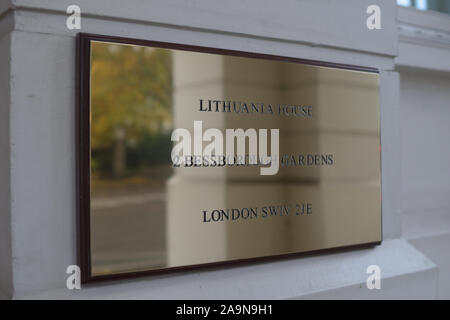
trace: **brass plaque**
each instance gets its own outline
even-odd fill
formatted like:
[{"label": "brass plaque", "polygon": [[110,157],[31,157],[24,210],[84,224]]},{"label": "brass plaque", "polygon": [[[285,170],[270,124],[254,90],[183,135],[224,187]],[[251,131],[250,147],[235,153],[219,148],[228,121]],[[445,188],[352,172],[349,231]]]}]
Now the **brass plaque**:
[{"label": "brass plaque", "polygon": [[89,157],[79,170],[81,259],[86,281],[109,276],[305,252],[381,242],[380,132],[379,77],[375,70],[304,62],[293,59],[156,43],[81,36],[79,47],[81,58],[79,136],[82,141],[80,161]]}]

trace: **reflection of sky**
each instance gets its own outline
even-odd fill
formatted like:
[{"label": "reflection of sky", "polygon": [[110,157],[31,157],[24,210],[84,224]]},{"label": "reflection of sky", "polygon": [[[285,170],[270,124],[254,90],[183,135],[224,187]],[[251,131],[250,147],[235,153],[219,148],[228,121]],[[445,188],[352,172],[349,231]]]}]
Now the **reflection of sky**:
[{"label": "reflection of sky", "polygon": [[424,11],[428,10],[435,11],[443,13],[450,13],[450,1],[448,0],[397,0],[397,4],[400,6],[408,7],[412,7],[416,9]]},{"label": "reflection of sky", "polygon": [[397,4],[400,6],[409,7],[413,7],[420,10],[433,10],[446,13],[450,13],[450,7],[447,2],[449,0],[397,0]]},{"label": "reflection of sky", "polygon": [[118,45],[113,44],[109,44],[107,48],[108,48],[108,51],[112,54],[114,54],[120,51],[120,46]]},{"label": "reflection of sky", "polygon": [[408,7],[410,6],[420,10],[427,10],[429,6],[428,5],[428,0],[397,0],[397,4],[401,6],[405,6]]},{"label": "reflection of sky", "polygon": [[397,4],[401,6],[411,6],[411,0],[397,0]]},{"label": "reflection of sky", "polygon": [[427,0],[416,0],[416,5],[415,3],[416,8],[422,10],[426,10],[427,8]]}]

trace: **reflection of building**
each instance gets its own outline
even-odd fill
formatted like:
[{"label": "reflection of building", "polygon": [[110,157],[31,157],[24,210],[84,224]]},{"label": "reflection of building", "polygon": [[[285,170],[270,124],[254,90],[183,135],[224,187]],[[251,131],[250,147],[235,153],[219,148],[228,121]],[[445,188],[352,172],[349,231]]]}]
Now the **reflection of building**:
[{"label": "reflection of building", "polygon": [[[66,7],[58,1],[5,0],[0,3],[0,181],[0,297],[83,298],[294,298],[449,298],[450,284],[448,246],[450,239],[449,207],[450,153],[448,146],[449,128],[450,19],[447,14],[397,7],[393,0],[333,1],[265,1],[255,0],[151,2],[130,0],[124,5],[120,2],[77,0],[82,12],[82,30],[66,29]],[[80,31],[94,33],[222,48],[380,68],[381,140],[382,144],[383,244],[377,248],[226,268],[216,268],[100,285],[94,284],[77,292],[65,290],[67,266],[76,263],[75,135],[74,112],[75,90],[75,34]],[[371,4],[380,5],[382,30],[366,29],[366,9]],[[367,267],[374,263],[381,268],[381,290],[366,290]],[[210,95],[224,96],[217,88]],[[203,204],[208,205],[208,193]]]},{"label": "reflection of building", "polygon": [[[175,127],[193,129],[194,120],[202,120],[205,128],[280,128],[280,155],[295,156],[332,154],[334,163],[328,166],[283,165],[277,175],[259,176],[259,167],[179,168],[169,183],[168,194],[167,229],[169,266],[211,262],[319,249],[379,241],[381,224],[380,216],[379,145],[378,76],[374,74],[263,60],[176,51],[174,55],[174,109]],[[293,206],[305,202],[312,203],[314,215],[307,216],[290,215],[286,217],[217,223],[202,223],[201,212],[205,210],[240,208],[285,205]],[[273,114],[224,112],[217,112],[199,111],[199,99],[262,103],[273,106]],[[297,104],[312,106],[312,117],[279,115],[280,104]]]}]

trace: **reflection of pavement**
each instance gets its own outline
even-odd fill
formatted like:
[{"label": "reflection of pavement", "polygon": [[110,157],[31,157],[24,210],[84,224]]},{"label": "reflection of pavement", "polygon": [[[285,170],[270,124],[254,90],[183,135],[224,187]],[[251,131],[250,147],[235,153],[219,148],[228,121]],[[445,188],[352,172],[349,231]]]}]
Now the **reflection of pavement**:
[{"label": "reflection of pavement", "polygon": [[124,194],[107,197],[107,196],[98,197],[91,200],[91,231],[93,272],[98,275],[111,272],[132,271],[164,266],[166,256],[165,249],[165,192],[148,192],[137,194]]},{"label": "reflection of pavement", "polygon": [[137,205],[142,204],[153,201],[165,201],[165,193],[161,192],[159,193],[149,193],[137,195],[128,195],[109,197],[103,197],[93,198],[91,201],[91,206],[92,210],[118,207],[128,205]]}]

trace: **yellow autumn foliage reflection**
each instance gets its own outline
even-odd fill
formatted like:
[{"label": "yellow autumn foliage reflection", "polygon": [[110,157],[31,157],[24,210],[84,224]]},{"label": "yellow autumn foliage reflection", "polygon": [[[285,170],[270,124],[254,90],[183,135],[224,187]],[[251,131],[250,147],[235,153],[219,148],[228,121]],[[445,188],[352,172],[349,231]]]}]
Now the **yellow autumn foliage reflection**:
[{"label": "yellow autumn foliage reflection", "polygon": [[[108,172],[116,176],[122,176],[128,168],[143,164],[136,161],[147,161],[153,164],[164,161],[167,155],[159,146],[167,145],[166,149],[170,148],[170,143],[157,142],[162,139],[166,142],[167,137],[172,127],[172,60],[170,50],[99,42],[92,42],[91,87],[91,136],[92,164],[94,168],[101,172]],[[156,152],[152,152],[151,148],[157,148]]]}]

